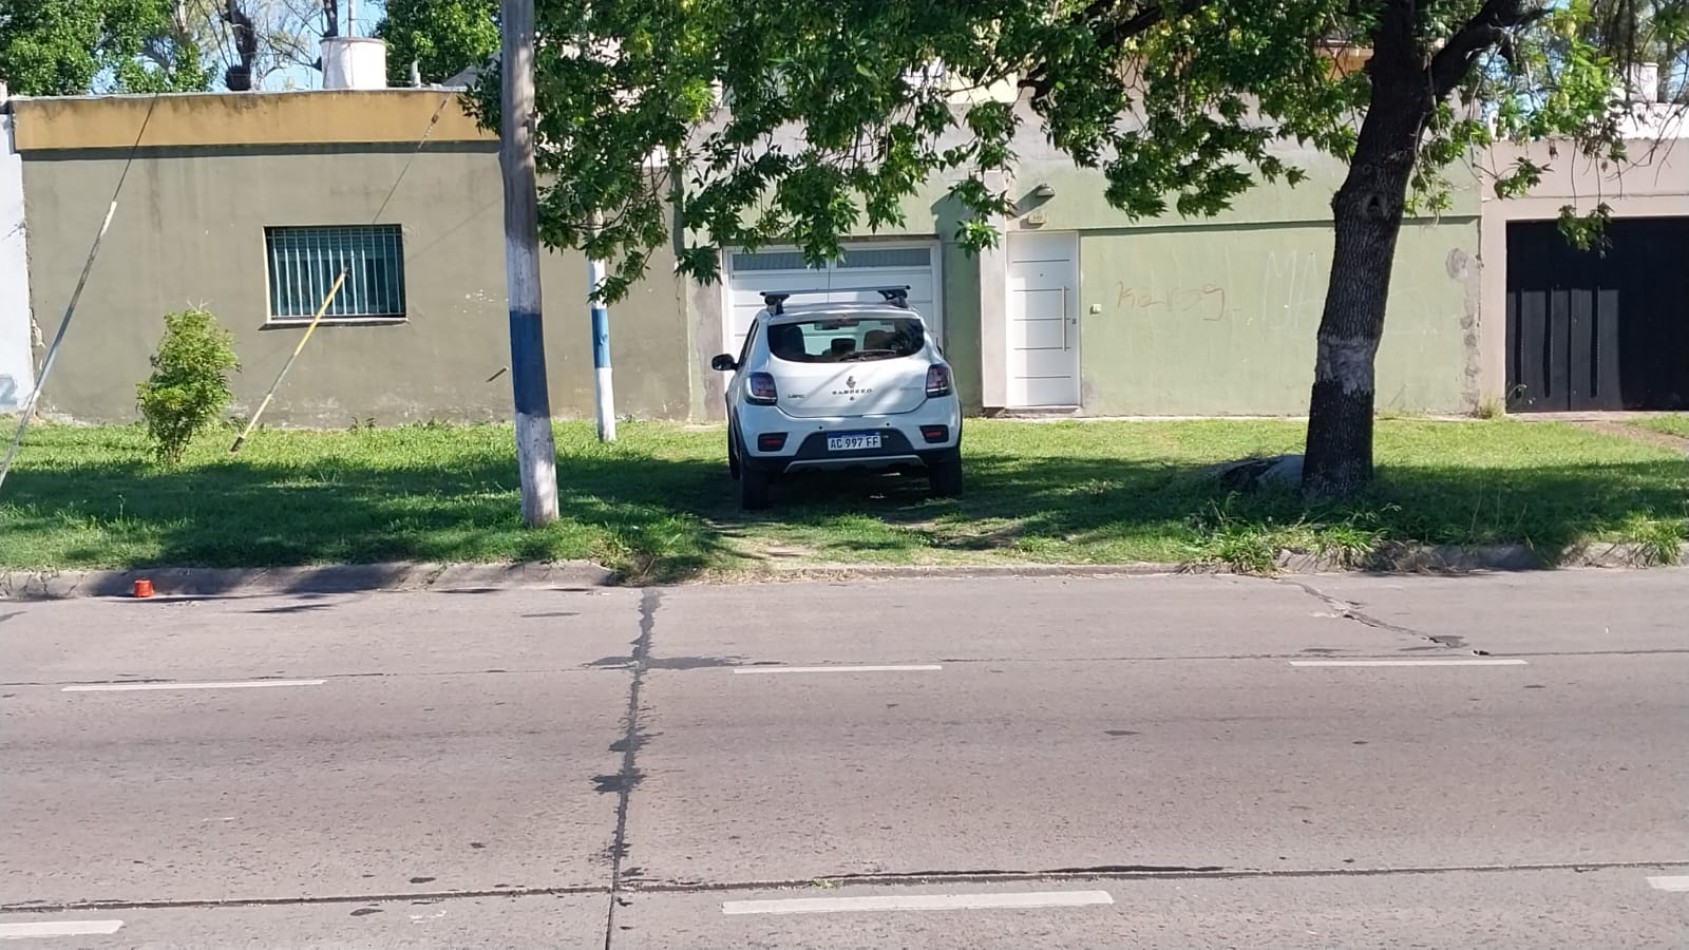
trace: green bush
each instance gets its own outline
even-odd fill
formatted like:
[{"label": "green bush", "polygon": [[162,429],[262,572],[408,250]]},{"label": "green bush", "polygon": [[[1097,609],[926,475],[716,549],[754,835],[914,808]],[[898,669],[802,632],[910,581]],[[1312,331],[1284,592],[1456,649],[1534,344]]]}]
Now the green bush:
[{"label": "green bush", "polygon": [[233,399],[228,375],[239,368],[230,333],[206,310],[195,308],[164,316],[165,333],[150,361],[153,373],[138,386],[138,403],[157,457],[165,463],[179,462],[194,436],[216,423]]}]

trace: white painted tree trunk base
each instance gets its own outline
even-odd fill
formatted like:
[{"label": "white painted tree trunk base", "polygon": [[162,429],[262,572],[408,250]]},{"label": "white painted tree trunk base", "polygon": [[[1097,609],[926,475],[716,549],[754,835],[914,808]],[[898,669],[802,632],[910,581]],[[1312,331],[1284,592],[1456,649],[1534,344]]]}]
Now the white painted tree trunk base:
[{"label": "white painted tree trunk base", "polygon": [[598,437],[601,441],[612,442],[616,440],[616,423],[612,368],[607,366],[595,369],[595,401]]},{"label": "white painted tree trunk base", "polygon": [[555,445],[551,422],[548,417],[518,413],[515,424],[519,463],[521,469],[523,521],[529,525],[549,524],[558,518],[558,495],[555,471]]}]

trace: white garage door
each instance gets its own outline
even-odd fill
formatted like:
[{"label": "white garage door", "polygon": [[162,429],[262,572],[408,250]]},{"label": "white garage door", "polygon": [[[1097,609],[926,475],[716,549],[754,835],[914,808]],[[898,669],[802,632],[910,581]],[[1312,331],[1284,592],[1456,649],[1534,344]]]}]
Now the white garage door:
[{"label": "white garage door", "polygon": [[727,255],[724,316],[725,352],[739,353],[752,320],[764,305],[760,294],[767,291],[828,290],[825,295],[819,294],[791,302],[881,302],[873,287],[909,286],[909,304],[924,317],[936,339],[944,340],[938,277],[938,244],[928,241],[917,245],[866,243],[845,246],[843,259],[821,269],[805,269],[800,252],[785,248],[749,253],[735,250]]}]

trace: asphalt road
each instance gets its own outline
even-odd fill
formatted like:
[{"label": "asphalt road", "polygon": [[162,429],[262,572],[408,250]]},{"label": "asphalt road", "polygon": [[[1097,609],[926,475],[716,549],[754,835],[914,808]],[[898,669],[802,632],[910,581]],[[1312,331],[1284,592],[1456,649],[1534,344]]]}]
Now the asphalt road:
[{"label": "asphalt road", "polygon": [[18,947],[557,948],[1498,947],[1689,947],[1689,572],[1656,570],[1430,578],[1006,578],[669,588],[0,603],[0,943]]}]

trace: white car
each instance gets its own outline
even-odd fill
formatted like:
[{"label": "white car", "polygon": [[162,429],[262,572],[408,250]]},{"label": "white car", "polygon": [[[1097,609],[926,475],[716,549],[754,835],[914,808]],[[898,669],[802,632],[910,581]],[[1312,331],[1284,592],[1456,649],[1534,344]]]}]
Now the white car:
[{"label": "white car", "polygon": [[768,506],[770,484],[780,476],[804,471],[852,469],[925,471],[934,494],[954,497],[962,492],[960,445],[962,418],[950,368],[922,318],[907,303],[908,288],[878,288],[884,303],[787,304],[789,297],[828,291],[764,292],[765,307],[755,317],[738,359],[725,353],[712,359],[712,369],[734,374],[726,388],[729,468],[740,485],[741,507],[751,510]]}]

